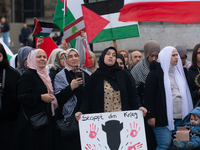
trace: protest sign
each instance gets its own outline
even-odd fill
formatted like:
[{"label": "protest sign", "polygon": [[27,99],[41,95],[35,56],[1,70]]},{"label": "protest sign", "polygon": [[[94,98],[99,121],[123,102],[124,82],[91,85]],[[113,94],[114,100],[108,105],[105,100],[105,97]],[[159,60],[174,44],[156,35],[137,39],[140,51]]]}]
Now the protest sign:
[{"label": "protest sign", "polygon": [[116,112],[104,113],[86,114],[82,115],[80,121],[79,119],[79,124],[81,143],[82,150],[103,150],[101,149],[108,150],[147,150],[146,138],[144,125],[144,121],[142,113],[143,112],[139,110],[135,110],[133,111],[126,111]]}]

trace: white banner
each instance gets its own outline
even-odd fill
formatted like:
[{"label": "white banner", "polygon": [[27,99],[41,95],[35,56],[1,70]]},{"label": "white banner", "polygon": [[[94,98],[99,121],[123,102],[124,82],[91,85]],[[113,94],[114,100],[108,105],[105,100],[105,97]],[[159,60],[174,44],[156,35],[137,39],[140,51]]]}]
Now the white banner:
[{"label": "white banner", "polygon": [[106,113],[86,114],[82,115],[80,120],[79,121],[79,126],[82,150],[147,150],[146,138],[144,125],[144,121],[142,113],[142,111],[138,110],[134,110],[136,111],[128,111],[114,112]]}]

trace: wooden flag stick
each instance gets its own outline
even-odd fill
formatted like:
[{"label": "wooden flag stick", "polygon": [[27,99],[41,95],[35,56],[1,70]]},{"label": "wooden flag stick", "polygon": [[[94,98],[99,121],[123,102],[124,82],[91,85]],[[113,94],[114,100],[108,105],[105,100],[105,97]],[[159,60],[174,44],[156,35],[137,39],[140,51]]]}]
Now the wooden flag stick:
[{"label": "wooden flag stick", "polygon": [[117,44],[116,40],[113,40],[113,44],[117,51],[118,51]]}]

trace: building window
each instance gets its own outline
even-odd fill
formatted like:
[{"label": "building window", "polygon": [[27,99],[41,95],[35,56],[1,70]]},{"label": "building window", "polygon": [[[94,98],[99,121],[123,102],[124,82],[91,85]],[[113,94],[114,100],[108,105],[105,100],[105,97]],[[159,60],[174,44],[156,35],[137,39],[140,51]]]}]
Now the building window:
[{"label": "building window", "polygon": [[30,0],[32,1],[23,0],[22,3],[22,19],[25,23],[26,18],[41,17],[45,16],[44,15],[44,11],[43,0]]}]

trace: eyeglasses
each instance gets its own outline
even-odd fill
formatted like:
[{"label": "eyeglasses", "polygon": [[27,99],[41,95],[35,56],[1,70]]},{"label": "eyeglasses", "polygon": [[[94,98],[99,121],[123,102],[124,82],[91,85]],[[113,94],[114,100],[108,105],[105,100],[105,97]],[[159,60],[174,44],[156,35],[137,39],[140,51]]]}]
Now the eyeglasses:
[{"label": "eyeglasses", "polygon": [[77,54],[73,54],[75,55],[68,55],[68,59],[69,57],[70,59],[74,57],[76,58],[80,56]]}]

